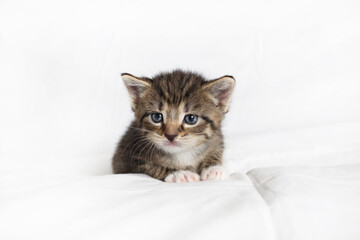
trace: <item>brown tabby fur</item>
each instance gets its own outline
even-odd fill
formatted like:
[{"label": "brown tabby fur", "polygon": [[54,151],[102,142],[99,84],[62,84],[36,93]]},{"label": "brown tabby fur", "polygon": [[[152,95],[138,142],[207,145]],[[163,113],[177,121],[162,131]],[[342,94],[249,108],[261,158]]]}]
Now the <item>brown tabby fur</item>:
[{"label": "brown tabby fur", "polygon": [[[146,77],[138,78],[126,73],[121,75],[135,80],[136,84],[131,84],[124,80],[130,94],[132,102],[132,108],[135,113],[136,120],[134,120],[120,141],[113,157],[112,165],[114,173],[144,173],[156,179],[164,180],[166,176],[177,170],[189,170],[200,174],[203,169],[212,166],[222,164],[222,157],[224,148],[223,137],[221,130],[221,123],[227,110],[234,84],[217,92],[219,83],[224,79],[231,79],[235,83],[234,79],[229,75],[212,81],[206,81],[200,74],[178,70],[159,74],[151,79]],[[169,151],[162,147],[162,143],[167,141],[163,134],[169,131],[175,131],[178,135],[178,140],[194,144],[183,149],[193,153],[185,156],[194,156],[194,160],[189,161],[177,159],[178,153]],[[189,113],[198,115],[198,124],[194,126],[187,126],[180,118]],[[162,123],[157,125],[152,122],[151,115],[155,111],[167,116]]]}]

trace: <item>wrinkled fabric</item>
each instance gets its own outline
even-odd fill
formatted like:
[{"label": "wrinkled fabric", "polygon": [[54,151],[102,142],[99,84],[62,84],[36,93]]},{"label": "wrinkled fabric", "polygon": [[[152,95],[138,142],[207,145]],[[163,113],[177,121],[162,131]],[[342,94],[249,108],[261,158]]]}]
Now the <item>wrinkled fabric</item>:
[{"label": "wrinkled fabric", "polygon": [[262,168],[251,170],[248,174],[261,195],[267,203],[270,209],[274,225],[277,231],[278,239],[288,240],[289,239],[327,239],[331,240],[340,239],[359,239],[360,235],[360,230],[359,226],[360,220],[360,164],[352,165],[350,164],[331,167],[280,167]]},{"label": "wrinkled fabric", "polygon": [[231,180],[219,182],[201,182],[185,184],[165,183],[143,175],[130,174],[97,176],[35,176],[29,175],[25,176],[8,178],[0,184],[0,196],[6,196],[0,199],[0,224],[3,228],[0,232],[0,239],[165,239],[275,239],[275,232],[271,221],[270,212],[265,203],[248,178],[242,173],[231,175]]}]

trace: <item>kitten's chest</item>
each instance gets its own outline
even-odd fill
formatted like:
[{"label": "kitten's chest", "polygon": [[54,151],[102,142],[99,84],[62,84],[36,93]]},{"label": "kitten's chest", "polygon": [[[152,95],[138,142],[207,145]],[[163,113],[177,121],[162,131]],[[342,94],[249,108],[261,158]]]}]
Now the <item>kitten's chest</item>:
[{"label": "kitten's chest", "polygon": [[165,160],[167,167],[178,169],[180,169],[195,168],[195,170],[203,159],[203,148],[197,148],[199,149],[194,149],[186,151],[171,154],[171,155],[166,157]]}]

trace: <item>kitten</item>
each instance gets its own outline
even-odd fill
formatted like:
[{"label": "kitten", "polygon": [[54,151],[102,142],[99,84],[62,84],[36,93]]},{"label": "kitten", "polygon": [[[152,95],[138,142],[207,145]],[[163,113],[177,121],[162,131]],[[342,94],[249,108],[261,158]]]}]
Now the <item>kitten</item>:
[{"label": "kitten", "polygon": [[228,174],[222,166],[222,158],[224,146],[221,128],[221,122],[228,110],[231,96],[235,85],[235,79],[231,76],[225,76],[208,82],[200,74],[176,70],[168,73],[160,73],[151,79],[144,77],[139,78],[127,73],[123,73],[122,77],[130,96],[132,109],[135,113],[136,120],[134,120],[120,141],[112,160],[113,173],[144,173],[154,178],[170,182],[190,182],[202,180],[218,180],[228,178]]}]

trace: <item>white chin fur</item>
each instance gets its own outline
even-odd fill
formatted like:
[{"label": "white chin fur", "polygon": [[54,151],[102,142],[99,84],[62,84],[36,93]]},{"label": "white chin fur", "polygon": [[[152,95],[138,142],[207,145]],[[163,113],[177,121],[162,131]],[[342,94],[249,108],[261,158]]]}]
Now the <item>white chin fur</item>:
[{"label": "white chin fur", "polygon": [[186,151],[187,147],[183,146],[170,146],[164,145],[163,144],[162,149],[165,151],[169,153],[177,153],[181,152]]}]

